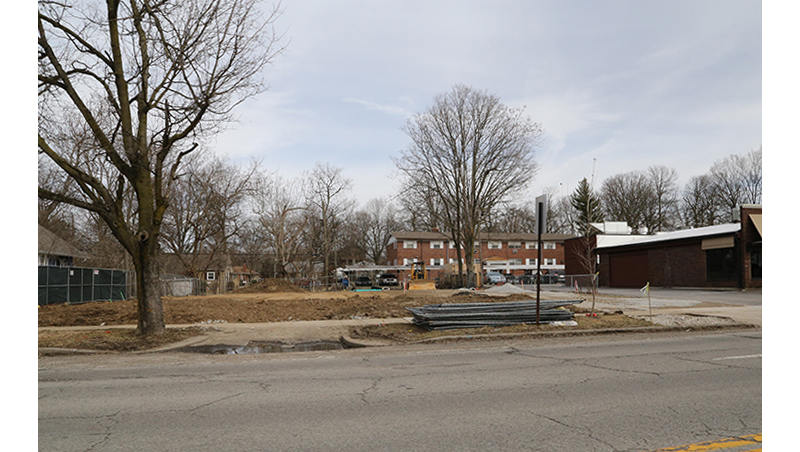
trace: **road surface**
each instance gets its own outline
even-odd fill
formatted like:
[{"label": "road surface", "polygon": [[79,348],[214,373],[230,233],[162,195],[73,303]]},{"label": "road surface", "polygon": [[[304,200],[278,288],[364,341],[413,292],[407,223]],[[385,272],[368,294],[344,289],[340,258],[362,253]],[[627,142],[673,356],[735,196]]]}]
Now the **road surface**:
[{"label": "road surface", "polygon": [[158,450],[183,451],[462,451],[641,451],[761,433],[761,332],[754,329],[726,333],[507,341],[266,355],[232,356],[177,354],[39,358],[39,449],[49,451],[125,451]]}]

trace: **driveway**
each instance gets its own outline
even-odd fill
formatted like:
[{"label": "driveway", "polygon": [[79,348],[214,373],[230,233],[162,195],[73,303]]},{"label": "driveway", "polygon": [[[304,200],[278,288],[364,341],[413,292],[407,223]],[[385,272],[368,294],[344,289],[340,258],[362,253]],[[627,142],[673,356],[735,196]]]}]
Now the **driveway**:
[{"label": "driveway", "polygon": [[[762,289],[750,289],[746,291],[736,290],[691,289],[673,289],[651,288],[649,297],[639,289],[600,287],[597,294],[621,297],[597,304],[599,309],[619,309],[629,315],[637,315],[648,314],[652,310],[653,314],[665,313],[670,314],[686,314],[727,317],[743,323],[762,325]],[[548,286],[546,290],[556,292],[573,292],[569,288],[561,286]],[[587,298],[586,304],[591,303],[591,295],[581,293],[581,297]]]}]

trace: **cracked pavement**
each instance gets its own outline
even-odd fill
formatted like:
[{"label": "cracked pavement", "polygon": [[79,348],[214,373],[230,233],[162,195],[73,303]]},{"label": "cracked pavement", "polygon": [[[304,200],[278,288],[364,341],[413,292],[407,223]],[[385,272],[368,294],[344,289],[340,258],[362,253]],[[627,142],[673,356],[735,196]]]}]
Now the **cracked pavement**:
[{"label": "cracked pavement", "polygon": [[545,341],[513,340],[479,344],[449,344],[267,355],[224,355],[166,354],[143,356],[52,357],[39,362],[39,450],[58,451],[182,450],[442,450],[636,451],[761,432],[761,341],[759,332],[736,332],[628,338],[569,338]]}]

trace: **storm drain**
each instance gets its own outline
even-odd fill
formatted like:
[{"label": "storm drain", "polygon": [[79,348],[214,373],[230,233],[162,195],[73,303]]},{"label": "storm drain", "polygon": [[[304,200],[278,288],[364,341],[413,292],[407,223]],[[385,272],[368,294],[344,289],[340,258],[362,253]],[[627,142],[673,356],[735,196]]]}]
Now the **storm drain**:
[{"label": "storm drain", "polygon": [[270,342],[252,341],[244,346],[218,345],[205,345],[184,347],[180,350],[184,352],[211,354],[250,354],[273,353],[299,352],[333,350],[341,350],[347,348],[339,341],[318,341],[290,344],[279,342]]}]

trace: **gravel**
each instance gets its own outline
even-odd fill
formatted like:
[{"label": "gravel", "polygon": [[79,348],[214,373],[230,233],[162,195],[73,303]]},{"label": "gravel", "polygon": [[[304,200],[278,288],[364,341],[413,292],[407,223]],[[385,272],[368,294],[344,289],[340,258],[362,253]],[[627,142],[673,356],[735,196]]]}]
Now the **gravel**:
[{"label": "gravel", "polygon": [[648,315],[635,317],[650,321],[653,323],[665,326],[684,326],[688,327],[695,326],[724,325],[731,325],[737,323],[732,319],[724,317],[710,316],[703,316],[687,315],[683,314],[679,315],[667,314],[659,314],[651,317]]}]

